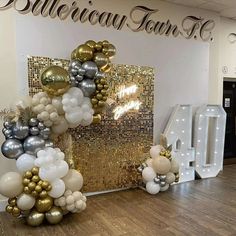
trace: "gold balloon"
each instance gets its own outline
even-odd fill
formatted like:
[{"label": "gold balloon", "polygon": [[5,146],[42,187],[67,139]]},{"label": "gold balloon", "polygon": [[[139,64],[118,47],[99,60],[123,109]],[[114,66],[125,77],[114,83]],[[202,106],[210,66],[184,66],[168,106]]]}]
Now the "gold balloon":
[{"label": "gold balloon", "polygon": [[31,195],[36,198],[38,197],[38,192],[34,190],[35,191],[32,191]]},{"label": "gold balloon", "polygon": [[57,96],[64,94],[70,87],[70,79],[68,71],[61,67],[57,66],[52,66],[48,67],[41,73],[40,80],[42,88],[42,89],[50,95]]},{"label": "gold balloon", "polygon": [[91,60],[93,57],[93,49],[87,45],[86,44],[82,44],[84,45],[80,45],[76,50],[76,51],[75,55],[77,57],[73,59],[77,59],[83,62]]},{"label": "gold balloon", "polygon": [[39,171],[39,168],[37,167],[33,167],[31,171],[33,173],[31,174],[38,175]]},{"label": "gold balloon", "polygon": [[15,206],[14,208],[13,206],[12,214],[15,216],[19,216],[21,211],[20,210],[19,208]]},{"label": "gold balloon", "polygon": [[32,191],[35,189],[36,185],[36,183],[35,182],[31,182],[28,184],[28,188]]},{"label": "gold balloon", "polygon": [[42,184],[42,188],[46,189],[49,185],[49,182],[47,181],[43,181]]},{"label": "gold balloon", "polygon": [[52,187],[50,184],[46,189],[46,191],[51,191]]},{"label": "gold balloon", "polygon": [[31,192],[31,191],[27,185],[26,188],[25,186],[23,191],[25,192],[23,193],[30,194]]},{"label": "gold balloon", "polygon": [[105,101],[99,101],[98,104],[99,107],[104,107],[106,105]]},{"label": "gold balloon", "polygon": [[96,98],[92,98],[91,101],[92,104],[94,105],[98,103],[98,100]]},{"label": "gold balloon", "polygon": [[93,52],[95,50],[96,42],[92,40],[88,40],[85,44],[91,48],[93,49]]},{"label": "gold balloon", "polygon": [[7,205],[6,208],[6,212],[11,213],[12,213],[13,209],[13,207],[9,205]]},{"label": "gold balloon", "polygon": [[102,90],[103,89],[103,85],[101,84],[97,84],[97,88],[98,90]]},{"label": "gold balloon", "polygon": [[94,57],[93,59],[95,63],[96,63],[99,68],[102,68],[108,65],[109,61],[109,58],[105,55],[102,53],[95,53]]},{"label": "gold balloon", "polygon": [[61,208],[54,206],[47,212],[46,212],[45,216],[47,220],[50,224],[58,224],[63,218],[63,212]]},{"label": "gold balloon", "polygon": [[23,185],[27,186],[30,182],[30,179],[24,178],[23,181]]},{"label": "gold balloon", "polygon": [[16,198],[12,198],[8,199],[8,202],[10,206],[16,206]]},{"label": "gold balloon", "polygon": [[27,224],[31,226],[38,226],[42,224],[44,219],[44,214],[36,211],[34,210],[28,215],[27,220]]},{"label": "gold balloon", "polygon": [[110,45],[109,41],[105,40],[102,42],[103,47],[108,47]]},{"label": "gold balloon", "polygon": [[32,172],[30,171],[26,171],[24,175],[24,178],[32,178]]},{"label": "gold balloon", "polygon": [[106,51],[105,56],[106,54],[109,58],[113,58],[111,57],[115,56],[116,52],[116,47],[113,45],[111,44],[110,43],[106,49]]},{"label": "gold balloon", "polygon": [[104,89],[108,89],[109,87],[106,83],[104,86]]},{"label": "gold balloon", "polygon": [[111,70],[111,66],[108,64],[100,69],[102,70],[100,71],[105,72],[109,72]]},{"label": "gold balloon", "polygon": [[42,192],[42,187],[39,185],[38,185],[35,187],[35,191],[39,193]]},{"label": "gold balloon", "polygon": [[39,194],[40,198],[46,198],[48,196],[47,191],[44,190],[40,193]]},{"label": "gold balloon", "polygon": [[78,50],[74,49],[71,54],[71,59],[74,60],[76,59],[77,51]]},{"label": "gold balloon", "polygon": [[98,100],[102,100],[103,96],[103,95],[99,93],[99,94],[96,95],[96,97]]},{"label": "gold balloon", "polygon": [[98,51],[102,51],[102,49],[103,45],[101,41],[99,42],[97,42],[95,46],[95,49]]},{"label": "gold balloon", "polygon": [[53,199],[49,196],[46,197],[42,199],[37,199],[35,205],[36,208],[38,212],[42,213],[43,212],[49,211],[51,208],[53,204]]},{"label": "gold balloon", "polygon": [[31,180],[36,183],[40,180],[39,176],[38,175],[34,175]]},{"label": "gold balloon", "polygon": [[91,123],[96,124],[97,124],[101,122],[101,115],[100,114],[96,114],[94,115],[93,116],[93,122]]},{"label": "gold balloon", "polygon": [[104,95],[107,95],[107,90],[103,89],[102,91],[101,89],[101,93],[104,97]]},{"label": "gold balloon", "polygon": [[103,101],[107,101],[107,96],[103,96]]},{"label": "gold balloon", "polygon": [[101,78],[100,83],[103,85],[107,84],[107,80],[105,78]]},{"label": "gold balloon", "polygon": [[43,183],[42,179],[41,181],[40,179],[38,183],[36,184],[40,185],[44,184]]}]

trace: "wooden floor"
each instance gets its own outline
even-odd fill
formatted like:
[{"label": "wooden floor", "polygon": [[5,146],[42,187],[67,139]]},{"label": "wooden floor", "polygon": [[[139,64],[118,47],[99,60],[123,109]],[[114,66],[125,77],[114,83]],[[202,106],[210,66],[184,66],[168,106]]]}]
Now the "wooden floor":
[{"label": "wooden floor", "polygon": [[236,235],[236,165],[230,165],[224,167],[224,172],[215,178],[190,182],[173,186],[169,191],[152,196],[138,189],[119,192],[101,195],[88,198],[88,206],[85,212],[78,215],[69,215],[65,217],[62,223],[56,226],[44,226],[36,228],[32,228],[25,225],[21,220],[13,218],[5,213],[0,214],[0,235],[14,236],[17,235],[47,236],[74,235],[83,236],[92,235],[96,236],[101,235],[135,235],[162,235],[166,236],[173,235],[192,235],[203,236],[208,235],[213,236],[220,235],[224,236],[231,235]]}]

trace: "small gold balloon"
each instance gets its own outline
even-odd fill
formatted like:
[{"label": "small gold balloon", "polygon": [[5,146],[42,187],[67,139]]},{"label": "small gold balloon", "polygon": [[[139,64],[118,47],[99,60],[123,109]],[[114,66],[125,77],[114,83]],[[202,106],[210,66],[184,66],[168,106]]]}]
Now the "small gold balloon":
[{"label": "small gold balloon", "polygon": [[12,213],[13,209],[13,207],[9,205],[7,205],[6,208],[6,212],[11,213]]},{"label": "small gold balloon", "polygon": [[36,183],[35,182],[31,182],[28,184],[28,188],[32,191],[35,189],[36,185]]},{"label": "small gold balloon", "polygon": [[91,101],[92,104],[94,105],[98,103],[98,100],[96,98],[92,98]]},{"label": "small gold balloon", "polygon": [[99,107],[103,107],[107,104],[103,101],[99,101],[98,104]]},{"label": "small gold balloon", "polygon": [[78,50],[74,49],[71,54],[71,59],[74,60],[76,59],[77,51]]},{"label": "small gold balloon", "polygon": [[108,40],[104,40],[102,43],[103,47],[108,47],[110,44]]},{"label": "small gold balloon", "polygon": [[93,57],[93,49],[87,45],[85,44],[81,45],[76,49],[76,58],[74,59],[77,59],[83,62],[91,60]]},{"label": "small gold balloon", "polygon": [[107,84],[107,80],[105,78],[101,78],[100,81],[101,84],[103,85]]},{"label": "small gold balloon", "polygon": [[46,189],[49,185],[49,182],[47,181],[43,181],[42,186],[42,188]]},{"label": "small gold balloon", "polygon": [[106,72],[106,73],[110,71],[111,69],[111,67],[108,63],[107,65],[101,68],[100,68],[102,72]]},{"label": "small gold balloon", "polygon": [[101,51],[103,46],[102,42],[97,42],[95,46],[95,48],[97,51]]},{"label": "small gold balloon", "polygon": [[100,83],[100,79],[95,79],[95,84],[99,84]]},{"label": "small gold balloon", "polygon": [[26,171],[24,177],[26,178],[30,178],[28,179],[32,178],[32,172],[30,171]]},{"label": "small gold balloon", "polygon": [[55,206],[53,207],[47,212],[46,212],[45,216],[47,220],[50,224],[58,224],[63,218],[63,212],[61,208]]},{"label": "small gold balloon", "polygon": [[24,178],[23,181],[23,185],[27,186],[30,182],[30,179],[26,178]]},{"label": "small gold balloon", "polygon": [[103,95],[99,93],[99,94],[96,95],[96,97],[98,100],[102,100],[103,96]]},{"label": "small gold balloon", "polygon": [[98,90],[102,90],[103,89],[103,85],[101,84],[97,84],[97,88]]},{"label": "small gold balloon", "polygon": [[103,96],[103,101],[107,101],[107,96]]},{"label": "small gold balloon", "polygon": [[39,171],[39,168],[37,167],[33,167],[31,171],[33,175],[38,175]]},{"label": "small gold balloon", "polygon": [[109,58],[113,58],[111,57],[115,56],[116,52],[116,49],[114,45],[110,44],[109,44],[106,51],[105,56],[106,54]]},{"label": "small gold balloon", "polygon": [[9,199],[8,202],[10,206],[16,206],[16,198],[11,198],[13,199]]},{"label": "small gold balloon", "polygon": [[46,189],[46,191],[51,191],[52,190],[52,186],[50,184]]},{"label": "small gold balloon", "polygon": [[40,198],[46,198],[48,195],[46,190],[44,190],[40,193],[39,194]]},{"label": "small gold balloon", "polygon": [[38,212],[43,213],[41,212],[46,212],[50,210],[53,204],[53,199],[49,196],[46,197],[42,199],[37,199],[35,205],[36,208]]},{"label": "small gold balloon", "polygon": [[109,87],[106,83],[104,86],[104,89],[108,89]]},{"label": "small gold balloon", "polygon": [[109,61],[108,57],[104,54],[102,53],[95,53],[94,56],[93,61],[94,59],[94,61],[100,69],[101,68],[102,68],[108,65]]},{"label": "small gold balloon", "polygon": [[31,195],[36,198],[37,198],[39,194],[38,193],[35,189],[34,191],[32,191]]},{"label": "small gold balloon", "polygon": [[100,114],[96,114],[94,115],[93,116],[93,122],[91,123],[96,124],[97,124],[101,122],[101,115]]},{"label": "small gold balloon", "polygon": [[107,95],[107,90],[103,89],[102,91],[101,89],[101,94],[103,95]]},{"label": "small gold balloon", "polygon": [[25,186],[23,191],[25,192],[23,193],[30,194],[31,192],[31,191],[27,185],[26,188]]},{"label": "small gold balloon", "polygon": [[40,179],[38,183],[36,184],[40,185],[44,184],[43,183],[42,179],[41,181]]},{"label": "small gold balloon", "polygon": [[36,183],[40,180],[39,176],[38,175],[34,175],[31,180]]},{"label": "small gold balloon", "polygon": [[39,193],[42,191],[42,187],[39,185],[38,184],[35,188],[35,191]]},{"label": "small gold balloon", "polygon": [[57,96],[64,94],[70,87],[70,79],[68,71],[61,67],[57,66],[53,65],[55,66],[50,66],[48,67],[41,73],[40,80],[42,88],[42,89],[50,95]]},{"label": "small gold balloon", "polygon": [[21,214],[20,213],[20,209],[19,208],[15,206],[14,208],[13,206],[12,214],[17,215]]},{"label": "small gold balloon", "polygon": [[44,219],[44,214],[36,211],[34,210],[28,215],[27,220],[27,224],[31,226],[38,226],[42,224]]},{"label": "small gold balloon", "polygon": [[91,48],[93,49],[93,52],[95,50],[96,42],[92,40],[88,40],[85,44]]}]

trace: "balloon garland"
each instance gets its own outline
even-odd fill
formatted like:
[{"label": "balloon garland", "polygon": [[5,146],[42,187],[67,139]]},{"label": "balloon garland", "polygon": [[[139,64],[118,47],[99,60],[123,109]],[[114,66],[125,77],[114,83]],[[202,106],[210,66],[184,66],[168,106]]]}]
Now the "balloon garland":
[{"label": "balloon garland", "polygon": [[143,182],[145,185],[147,192],[151,194],[156,194],[160,192],[160,191],[164,191],[168,190],[171,184],[179,181],[179,166],[178,162],[174,158],[174,154],[171,146],[167,147],[167,141],[165,137],[161,135],[161,145],[152,146],[150,150],[150,154],[151,158],[147,159],[145,163],[138,167],[138,171],[142,174]]},{"label": "balloon garland", "polygon": [[4,113],[4,127],[2,131],[6,139],[1,148],[3,155],[7,158],[12,159],[16,159],[16,166],[19,172],[9,172],[0,177],[0,194],[8,198],[8,204],[6,207],[6,211],[16,217],[22,216],[26,218],[26,222],[32,226],[39,226],[45,221],[51,224],[58,224],[68,212],[75,213],[83,211],[86,207],[86,198],[80,191],[83,185],[83,177],[76,169],[70,169],[65,159],[65,154],[58,148],[54,148],[53,137],[56,135],[60,135],[66,132],[68,128],[74,128],[80,126],[87,126],[93,123],[99,123],[101,120],[101,113],[106,105],[108,84],[105,75],[106,72],[110,70],[110,58],[114,56],[116,51],[114,46],[107,41],[99,42],[89,41],[75,49],[72,53],[68,71],[61,67],[53,65],[43,70],[40,76],[40,81],[43,92],[36,93],[29,101],[18,101],[16,105],[16,109]]}]

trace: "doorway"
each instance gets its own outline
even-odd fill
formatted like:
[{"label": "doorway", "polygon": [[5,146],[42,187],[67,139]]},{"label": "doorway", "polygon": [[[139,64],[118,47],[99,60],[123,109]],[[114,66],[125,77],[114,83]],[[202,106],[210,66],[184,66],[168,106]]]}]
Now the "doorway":
[{"label": "doorway", "polygon": [[223,109],[224,107],[226,114],[227,112],[226,128],[225,141],[224,158],[226,163],[231,163],[232,159],[236,160],[236,109],[236,79],[234,80],[226,80],[224,81],[223,90]]}]

